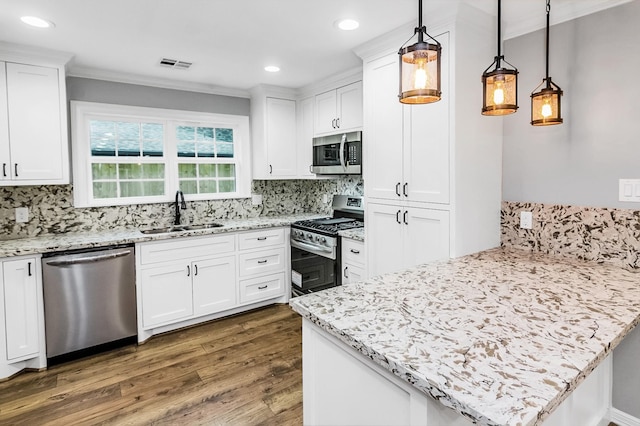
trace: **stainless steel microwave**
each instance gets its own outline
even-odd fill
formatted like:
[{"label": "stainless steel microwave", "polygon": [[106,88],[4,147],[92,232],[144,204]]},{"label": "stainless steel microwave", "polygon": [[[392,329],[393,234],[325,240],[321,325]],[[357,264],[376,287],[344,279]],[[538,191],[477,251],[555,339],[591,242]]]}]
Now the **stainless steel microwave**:
[{"label": "stainless steel microwave", "polygon": [[362,174],[362,131],[352,132],[328,136],[313,138],[313,157],[312,172],[319,174]]}]

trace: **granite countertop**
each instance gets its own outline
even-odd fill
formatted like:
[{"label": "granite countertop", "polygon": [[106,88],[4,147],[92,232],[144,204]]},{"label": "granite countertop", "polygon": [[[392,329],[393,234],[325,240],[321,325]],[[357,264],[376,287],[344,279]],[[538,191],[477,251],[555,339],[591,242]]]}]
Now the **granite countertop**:
[{"label": "granite countertop", "polygon": [[196,236],[283,226],[288,226],[295,221],[326,216],[326,215],[308,213],[277,216],[267,216],[245,219],[221,219],[212,221],[223,225],[222,227],[148,235],[142,233],[137,229],[79,233],[49,234],[34,237],[6,240],[0,241],[0,258],[51,252],[89,248],[113,245],[135,243],[158,240]]},{"label": "granite countertop", "polygon": [[292,299],[290,303],[294,310],[366,357],[449,407],[483,425],[536,425],[541,423],[613,349],[640,320],[640,274],[611,266],[533,253],[522,250],[494,249],[461,258],[424,265],[399,273],[383,275],[354,285],[338,287]]},{"label": "granite countertop", "polygon": [[359,241],[364,242],[365,236],[365,232],[364,228],[356,228],[358,229],[354,229],[339,231],[339,235],[344,238],[347,238]]}]

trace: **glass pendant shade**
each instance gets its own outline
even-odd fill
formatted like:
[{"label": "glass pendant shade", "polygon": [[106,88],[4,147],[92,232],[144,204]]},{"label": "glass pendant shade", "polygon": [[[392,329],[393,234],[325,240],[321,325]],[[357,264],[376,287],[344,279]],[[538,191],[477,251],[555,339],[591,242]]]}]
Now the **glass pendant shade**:
[{"label": "glass pendant shade", "polygon": [[543,88],[538,91],[531,94],[532,103],[531,114],[531,124],[535,126],[554,125],[564,123],[561,114],[561,99],[563,92],[560,87],[556,85],[549,78],[542,81],[547,83]]},{"label": "glass pendant shade", "polygon": [[485,71],[482,76],[483,90],[483,101],[482,114],[493,116],[507,115],[516,112],[518,108],[517,101],[517,77],[518,71],[515,69],[497,68],[492,71]]},{"label": "glass pendant shade", "polygon": [[441,47],[439,44],[432,44],[424,42],[419,42],[415,44],[401,49],[399,53],[400,57],[400,91],[399,98],[400,102],[408,104],[422,104],[435,102],[441,99],[440,67]]}]

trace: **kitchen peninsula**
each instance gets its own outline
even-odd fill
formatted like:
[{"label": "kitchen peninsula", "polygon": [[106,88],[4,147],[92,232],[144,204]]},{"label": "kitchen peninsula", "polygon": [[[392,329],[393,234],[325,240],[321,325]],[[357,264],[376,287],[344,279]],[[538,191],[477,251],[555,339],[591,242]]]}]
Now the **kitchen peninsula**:
[{"label": "kitchen peninsula", "polygon": [[[347,423],[366,418],[365,423],[448,425],[454,424],[513,425],[599,424],[610,405],[610,353],[640,321],[640,291],[638,274],[621,268],[517,250],[494,249],[461,258],[424,265],[399,273],[383,275],[363,282],[293,299],[290,304],[303,318],[303,369],[305,424],[325,424]],[[397,414],[385,419],[385,412]]]}]

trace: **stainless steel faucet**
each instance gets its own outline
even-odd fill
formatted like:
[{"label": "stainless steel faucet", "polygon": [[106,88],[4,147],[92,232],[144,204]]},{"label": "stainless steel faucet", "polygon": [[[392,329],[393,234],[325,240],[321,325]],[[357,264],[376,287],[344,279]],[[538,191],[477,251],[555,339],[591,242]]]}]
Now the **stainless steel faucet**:
[{"label": "stainless steel faucet", "polygon": [[180,210],[182,209],[186,209],[187,206],[185,201],[183,192],[181,190],[177,190],[175,200],[175,217],[174,224],[176,225],[180,225],[181,221],[181,215]]}]

